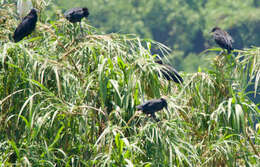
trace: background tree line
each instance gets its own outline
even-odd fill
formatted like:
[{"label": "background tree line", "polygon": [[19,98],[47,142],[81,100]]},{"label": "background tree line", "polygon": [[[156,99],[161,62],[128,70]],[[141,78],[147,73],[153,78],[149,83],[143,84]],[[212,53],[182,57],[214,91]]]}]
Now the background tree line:
[{"label": "background tree line", "polygon": [[76,1],[64,0],[54,2],[57,8],[63,12],[67,9],[74,6],[87,6],[90,11],[90,15],[89,20],[90,24],[107,33],[113,32],[128,33],[132,33],[137,34],[143,38],[150,38],[166,45],[172,49],[171,62],[178,70],[182,70],[188,72],[192,72],[197,71],[198,66],[205,67],[209,67],[207,57],[199,54],[206,49],[216,46],[210,35],[211,28],[217,25],[226,30],[231,34],[235,41],[234,46],[237,49],[247,48],[253,46],[258,46],[260,43],[260,9],[260,2],[256,0],[235,0],[237,1],[229,0],[224,1],[212,0],[203,0],[199,1],[193,0],[152,0],[148,1],[142,0],[119,1],[115,0]]}]

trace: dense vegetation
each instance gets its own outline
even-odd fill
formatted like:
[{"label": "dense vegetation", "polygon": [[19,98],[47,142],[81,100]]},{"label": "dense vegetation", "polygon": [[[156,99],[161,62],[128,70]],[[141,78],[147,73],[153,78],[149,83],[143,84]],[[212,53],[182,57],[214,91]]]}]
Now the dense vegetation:
[{"label": "dense vegetation", "polygon": [[[37,24],[36,31],[29,37],[18,43],[13,43],[10,38],[18,22],[15,4],[1,2],[2,7],[0,13],[4,18],[0,17],[0,120],[0,163],[4,166],[15,164],[19,166],[94,166],[172,166],[260,166],[260,131],[255,129],[255,119],[260,116],[258,107],[247,96],[246,90],[249,85],[253,86],[255,94],[260,76],[260,47],[254,47],[250,49],[236,50],[237,56],[224,54],[209,60],[211,68],[192,73],[180,73],[184,78],[184,84],[178,85],[158,78],[159,65],[153,62],[156,56],[155,50],[166,57],[162,60],[167,63],[170,51],[166,46],[152,40],[142,39],[137,36],[114,33],[106,34],[99,31],[90,24],[82,23],[84,32],[80,32],[80,27],[67,22],[58,11],[54,20],[50,20],[44,13],[46,8],[55,8],[55,6],[46,6],[41,3],[35,4],[37,8],[41,9],[40,20]],[[149,99],[163,97],[167,98],[169,111],[164,110],[156,114],[161,121],[157,122],[143,114],[136,113],[135,106]],[[221,49],[210,49],[202,55],[215,55]]]}]

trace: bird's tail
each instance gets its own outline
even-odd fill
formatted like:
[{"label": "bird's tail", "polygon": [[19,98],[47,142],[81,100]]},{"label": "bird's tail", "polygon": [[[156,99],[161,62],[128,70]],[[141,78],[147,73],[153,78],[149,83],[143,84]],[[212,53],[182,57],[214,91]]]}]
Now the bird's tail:
[{"label": "bird's tail", "polygon": [[135,107],[139,110],[142,110],[142,105],[139,105]]}]

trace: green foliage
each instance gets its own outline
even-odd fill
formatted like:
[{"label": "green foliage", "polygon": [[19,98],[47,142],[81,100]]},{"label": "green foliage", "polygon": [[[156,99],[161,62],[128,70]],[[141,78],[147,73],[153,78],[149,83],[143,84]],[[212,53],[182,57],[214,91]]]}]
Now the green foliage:
[{"label": "green foliage", "polygon": [[[102,34],[95,28],[83,22],[82,26],[85,31],[81,32],[79,25],[69,23],[57,13],[58,19],[50,22],[43,13],[34,33],[18,43],[12,43],[11,35],[19,21],[15,17],[15,4],[5,4],[5,9],[1,10],[8,19],[0,27],[0,34],[7,34],[0,37],[0,114],[0,163],[4,166],[63,166],[207,166],[259,166],[259,152],[260,134],[253,129],[254,119],[260,116],[259,108],[246,96],[246,87],[253,84],[256,94],[260,76],[260,48],[255,48],[236,51],[238,56],[222,54],[215,59],[208,59],[212,63],[210,69],[190,74],[181,74],[185,81],[183,85],[176,85],[157,77],[160,72],[160,65],[153,62],[157,55],[152,53],[152,49],[159,49],[163,55],[168,56],[169,49],[165,46],[152,40],[144,40],[134,35],[108,34]],[[155,114],[161,121],[157,122],[143,114],[136,113],[136,105],[143,103],[143,99],[158,98],[163,96],[167,99],[169,111],[164,110]],[[220,49],[212,49],[201,55],[209,55]],[[192,8],[195,12],[199,6],[185,6]],[[42,4],[41,9],[46,9]]]}]

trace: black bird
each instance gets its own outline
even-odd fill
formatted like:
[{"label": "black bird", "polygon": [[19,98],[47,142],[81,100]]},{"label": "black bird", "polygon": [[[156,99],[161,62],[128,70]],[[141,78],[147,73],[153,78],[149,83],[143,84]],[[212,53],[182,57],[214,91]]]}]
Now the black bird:
[{"label": "black bird", "polygon": [[168,81],[173,80],[175,82],[181,84],[179,83],[183,83],[183,78],[178,74],[177,70],[170,66],[171,65],[163,64],[164,63],[160,60],[156,60],[155,62],[162,65],[163,66],[161,70],[160,70],[164,78],[168,80]]},{"label": "black bird", "polygon": [[35,29],[37,20],[37,10],[33,8],[28,15],[24,17],[22,21],[18,26],[15,31],[13,37],[14,41],[17,42],[21,41],[22,39],[32,33],[33,30]]},{"label": "black bird", "polygon": [[139,105],[136,107],[138,110],[142,110],[146,115],[151,114],[151,115],[156,121],[160,121],[157,119],[156,120],[155,112],[156,112],[164,108],[166,108],[168,111],[167,105],[167,101],[163,98],[158,99],[150,100],[146,102],[143,104]]},{"label": "black bird", "polygon": [[227,49],[228,53],[229,55],[233,49],[234,50],[232,46],[232,44],[234,41],[230,35],[225,31],[221,29],[218,27],[214,27],[211,32],[213,33],[213,37],[216,43],[223,49]]},{"label": "black bird", "polygon": [[89,14],[88,9],[89,8],[84,8],[78,7],[76,8],[72,8],[68,10],[64,13],[65,18],[71,22],[72,23],[81,22],[81,20],[83,17],[87,18]]}]

